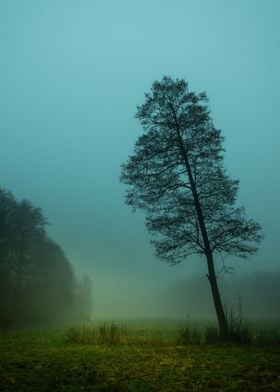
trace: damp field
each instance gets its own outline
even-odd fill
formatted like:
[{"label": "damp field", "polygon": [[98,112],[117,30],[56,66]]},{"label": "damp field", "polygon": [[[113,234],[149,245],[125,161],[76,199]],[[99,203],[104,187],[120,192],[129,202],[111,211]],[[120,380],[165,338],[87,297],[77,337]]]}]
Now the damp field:
[{"label": "damp field", "polygon": [[103,341],[98,334],[98,328],[106,332],[106,324],[92,328],[84,327],[65,328],[57,330],[25,330],[0,333],[0,391],[74,391],[142,391],[163,391],[167,392],[194,391],[280,391],[280,345],[278,339],[269,339],[269,333],[263,332],[259,339],[248,344],[224,343],[206,343],[203,339],[195,344],[183,341],[179,323],[158,322],[154,323],[135,323],[125,325],[116,325],[115,332],[118,338],[114,341],[104,334]]}]

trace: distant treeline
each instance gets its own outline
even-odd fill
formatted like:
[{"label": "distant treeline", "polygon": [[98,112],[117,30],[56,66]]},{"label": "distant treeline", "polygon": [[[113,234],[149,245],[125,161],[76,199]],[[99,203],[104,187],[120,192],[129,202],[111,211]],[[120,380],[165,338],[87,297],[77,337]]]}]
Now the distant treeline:
[{"label": "distant treeline", "polygon": [[[242,304],[242,309],[247,318],[262,319],[275,318],[280,319],[280,271],[255,271],[241,276],[236,274],[230,275],[219,275],[219,280],[223,301],[228,309],[235,309],[240,300]],[[194,319],[197,317],[207,318],[213,316],[213,305],[209,293],[210,288],[205,284],[206,276],[200,275],[184,280],[169,288],[166,300],[166,311],[174,316],[187,315]]]},{"label": "distant treeline", "polygon": [[0,188],[0,328],[9,328],[23,326],[31,326],[54,325],[72,321],[86,321],[90,316],[92,309],[92,288],[90,279],[86,276],[80,280],[75,276],[72,267],[60,246],[48,237],[46,230],[47,222],[40,208],[35,208],[29,201],[25,200],[18,202],[10,192]]}]

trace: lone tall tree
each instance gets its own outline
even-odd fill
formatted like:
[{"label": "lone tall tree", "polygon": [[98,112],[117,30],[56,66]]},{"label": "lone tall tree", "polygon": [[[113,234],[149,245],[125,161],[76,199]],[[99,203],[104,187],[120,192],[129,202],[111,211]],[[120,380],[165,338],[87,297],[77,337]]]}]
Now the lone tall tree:
[{"label": "lone tall tree", "polygon": [[244,208],[234,207],[238,189],[238,181],[230,179],[223,165],[223,152],[221,131],[215,128],[210,117],[205,93],[197,94],[190,92],[186,81],[164,77],[160,82],[156,81],[152,86],[151,92],[145,95],[146,99],[143,105],[138,107],[136,117],[140,120],[145,132],[136,142],[134,152],[122,169],[121,181],[129,185],[126,198],[126,204],[146,211],[146,225],[152,236],[157,256],[173,265],[181,262],[191,254],[205,255],[207,261],[208,275],[219,326],[221,339],[226,339],[229,333],[226,319],[218,287],[213,256],[217,253],[239,256],[245,258],[256,252],[258,243],[262,240],[259,224],[245,217]]}]

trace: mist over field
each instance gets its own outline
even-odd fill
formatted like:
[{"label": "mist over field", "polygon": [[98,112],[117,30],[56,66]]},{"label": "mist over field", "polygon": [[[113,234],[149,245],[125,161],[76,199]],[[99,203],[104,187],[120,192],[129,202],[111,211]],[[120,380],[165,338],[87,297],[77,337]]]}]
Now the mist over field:
[{"label": "mist over field", "polygon": [[[215,317],[207,274],[207,267],[203,258],[193,255],[181,264],[172,267],[156,258],[145,225],[145,215],[141,212],[132,213],[124,201],[126,186],[119,181],[121,166],[132,153],[134,144],[143,131],[135,116],[137,105],[142,105],[152,83],[166,75],[187,80],[191,91],[207,93],[213,122],[225,137],[225,164],[231,177],[241,181],[236,205],[244,205],[248,216],[261,224],[264,238],[257,253],[247,261],[231,256],[225,260],[227,267],[234,267],[234,274],[222,274],[223,260],[215,258],[223,301],[234,304],[240,294],[248,318],[279,318],[280,279],[279,204],[279,162],[280,40],[280,2],[276,0],[218,1],[174,0],[115,1],[33,0],[0,0],[0,188],[11,192],[19,204],[24,198],[41,209],[47,221],[45,248],[50,239],[60,246],[51,245],[57,260],[61,259],[69,277],[67,298],[61,305],[72,301],[76,307],[67,313],[71,319],[77,319],[82,283],[85,275],[92,281],[93,305],[92,319],[162,318],[184,319],[188,315],[193,319]],[[38,287],[44,287],[45,310],[56,301],[53,297],[61,288],[58,281],[45,279],[42,283],[33,270],[28,277],[29,297],[33,299]],[[40,304],[38,296],[32,312],[37,315]],[[52,320],[62,314],[58,305],[57,311],[53,312]],[[33,253],[32,269],[40,258]],[[38,271],[45,271],[43,256]],[[56,274],[54,266],[51,273]]]},{"label": "mist over field", "polygon": [[[276,320],[279,319],[280,297],[280,272],[255,271],[249,274],[221,276],[219,281],[225,305],[229,310],[237,311],[237,307],[240,305],[245,318],[247,322]],[[205,276],[199,275],[190,279],[186,279],[177,284],[170,287],[167,291],[166,301],[168,312],[178,318],[184,313],[186,319],[199,320],[213,319],[214,314],[214,309],[211,297],[210,287],[205,284]]]}]

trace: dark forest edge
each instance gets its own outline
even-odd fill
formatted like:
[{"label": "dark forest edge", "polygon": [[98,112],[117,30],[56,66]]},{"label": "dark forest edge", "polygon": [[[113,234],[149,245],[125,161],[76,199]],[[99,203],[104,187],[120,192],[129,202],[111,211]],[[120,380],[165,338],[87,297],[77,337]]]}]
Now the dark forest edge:
[{"label": "dark forest edge", "polygon": [[34,207],[31,202],[27,200],[17,201],[11,192],[0,188],[0,312],[0,328],[7,329],[21,327],[38,327],[56,325],[79,321],[83,322],[88,321],[92,310],[92,286],[89,276],[84,276],[81,280],[76,276],[72,266],[59,245],[48,236],[46,229],[47,221],[40,208]]}]

